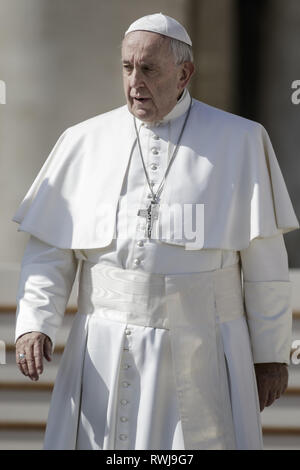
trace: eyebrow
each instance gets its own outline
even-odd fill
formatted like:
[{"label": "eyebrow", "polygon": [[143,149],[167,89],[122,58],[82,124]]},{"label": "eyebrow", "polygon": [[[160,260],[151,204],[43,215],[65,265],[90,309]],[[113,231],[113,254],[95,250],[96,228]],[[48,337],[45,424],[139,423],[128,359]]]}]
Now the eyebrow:
[{"label": "eyebrow", "polygon": [[[153,67],[156,65],[152,62],[142,61],[141,64],[141,66],[145,66],[145,65],[149,67]],[[131,61],[129,60],[124,59],[123,61],[122,59],[122,62],[124,65],[129,64],[131,64]]]}]

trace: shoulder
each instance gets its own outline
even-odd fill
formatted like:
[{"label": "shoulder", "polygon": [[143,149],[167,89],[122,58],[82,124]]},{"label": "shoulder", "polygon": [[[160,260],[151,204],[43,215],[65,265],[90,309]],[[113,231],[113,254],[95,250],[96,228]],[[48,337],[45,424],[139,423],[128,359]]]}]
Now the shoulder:
[{"label": "shoulder", "polygon": [[218,108],[198,100],[194,99],[193,100],[194,115],[198,121],[204,121],[209,126],[215,126],[216,130],[229,132],[230,134],[234,133],[236,137],[244,137],[247,135],[255,136],[260,138],[266,132],[263,126],[259,122],[252,120],[243,117]]},{"label": "shoulder", "polygon": [[64,132],[65,136],[73,138],[87,137],[88,135],[92,135],[99,132],[104,130],[108,131],[114,128],[117,128],[125,122],[129,120],[131,115],[128,109],[127,104],[104,113],[97,115],[75,124],[67,128]]},{"label": "shoulder", "polygon": [[81,159],[82,155],[89,155],[93,158],[94,151],[87,151],[87,149],[97,149],[99,152],[108,142],[117,141],[121,129],[127,130],[132,124],[131,115],[126,104],[124,106],[117,108],[105,113],[97,115],[68,127],[61,133],[52,150],[45,165],[50,167],[55,166],[57,161],[62,165],[68,165],[71,160],[77,159]]}]

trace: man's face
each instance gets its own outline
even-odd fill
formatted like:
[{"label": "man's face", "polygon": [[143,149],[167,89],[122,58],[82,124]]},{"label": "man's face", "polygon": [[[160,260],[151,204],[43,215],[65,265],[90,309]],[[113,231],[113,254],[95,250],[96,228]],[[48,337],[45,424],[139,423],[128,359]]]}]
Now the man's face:
[{"label": "man's face", "polygon": [[123,82],[128,108],[133,115],[145,122],[154,122],[160,120],[172,110],[176,103],[178,98],[186,84],[183,79],[184,71],[184,66],[175,65],[174,58],[169,45],[169,39],[158,34],[144,31],[134,31],[125,36],[122,46]]}]

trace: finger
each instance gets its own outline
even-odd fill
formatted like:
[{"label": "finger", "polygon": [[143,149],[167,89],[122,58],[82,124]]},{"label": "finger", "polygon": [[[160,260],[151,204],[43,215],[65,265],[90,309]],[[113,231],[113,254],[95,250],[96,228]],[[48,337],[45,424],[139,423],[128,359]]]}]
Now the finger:
[{"label": "finger", "polygon": [[38,380],[38,374],[36,369],[34,356],[33,353],[33,345],[28,345],[25,349],[27,365],[28,369],[29,377],[33,380],[35,381]]},{"label": "finger", "polygon": [[22,375],[29,376],[29,372],[27,364],[26,359],[22,359],[22,362],[20,362],[19,367],[20,371],[24,374]]},{"label": "finger", "polygon": [[260,412],[262,412],[266,406],[266,400],[267,399],[263,398],[259,400],[260,406]]},{"label": "finger", "polygon": [[24,354],[24,348],[21,344],[17,342],[16,344],[16,348],[15,352],[16,356],[16,363],[21,373],[25,375],[28,375],[28,372],[26,362],[26,358],[20,358],[19,354]]},{"label": "finger", "polygon": [[272,405],[276,399],[277,392],[271,391],[268,396],[266,403],[266,407],[268,407]]},{"label": "finger", "polygon": [[[21,359],[19,356],[19,352],[17,352],[16,362],[18,367],[20,371],[23,375],[28,376],[29,374],[26,359],[26,357]],[[23,353],[24,355],[24,352]]]},{"label": "finger", "polygon": [[260,409],[260,412],[262,412],[264,408],[266,399],[265,387],[263,386],[263,382],[260,378],[260,377],[256,370],[256,379],[258,396]]},{"label": "finger", "polygon": [[285,393],[286,389],[287,391],[288,383],[288,374],[286,373],[282,379],[281,392],[281,394]]},{"label": "finger", "polygon": [[51,341],[48,337],[45,339],[44,346],[44,355],[47,360],[50,361],[52,360],[52,345]]},{"label": "finger", "polygon": [[267,397],[267,393],[265,387],[259,387],[258,390],[259,399],[260,407],[260,411],[262,412],[266,405]]},{"label": "finger", "polygon": [[42,374],[43,370],[43,352],[42,354],[43,348],[43,339],[41,338],[34,340],[33,349],[33,354],[35,362],[35,367],[36,369],[38,374]]}]

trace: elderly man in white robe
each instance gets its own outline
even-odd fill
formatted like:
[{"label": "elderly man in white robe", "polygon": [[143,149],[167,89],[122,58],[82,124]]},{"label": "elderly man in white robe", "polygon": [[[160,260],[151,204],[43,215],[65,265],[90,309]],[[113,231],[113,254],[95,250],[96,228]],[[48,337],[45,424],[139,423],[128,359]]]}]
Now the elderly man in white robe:
[{"label": "elderly man in white robe", "polygon": [[[260,412],[281,396],[287,388],[291,340],[290,280],[283,234],[299,227],[286,187],[267,133],[260,124],[223,111],[191,98],[187,86],[194,72],[191,40],[185,29],[175,20],[159,13],[136,20],[126,32],[122,46],[122,64],[126,105],[68,128],[60,137],[13,218],[30,236],[23,258],[17,298],[16,359],[20,371],[35,382],[43,371],[43,358],[51,360],[56,338],[77,271],[79,278],[78,308],[60,365],[51,400],[44,449],[263,449]],[[182,209],[167,213],[169,207]],[[196,230],[190,238],[192,223]]]}]

